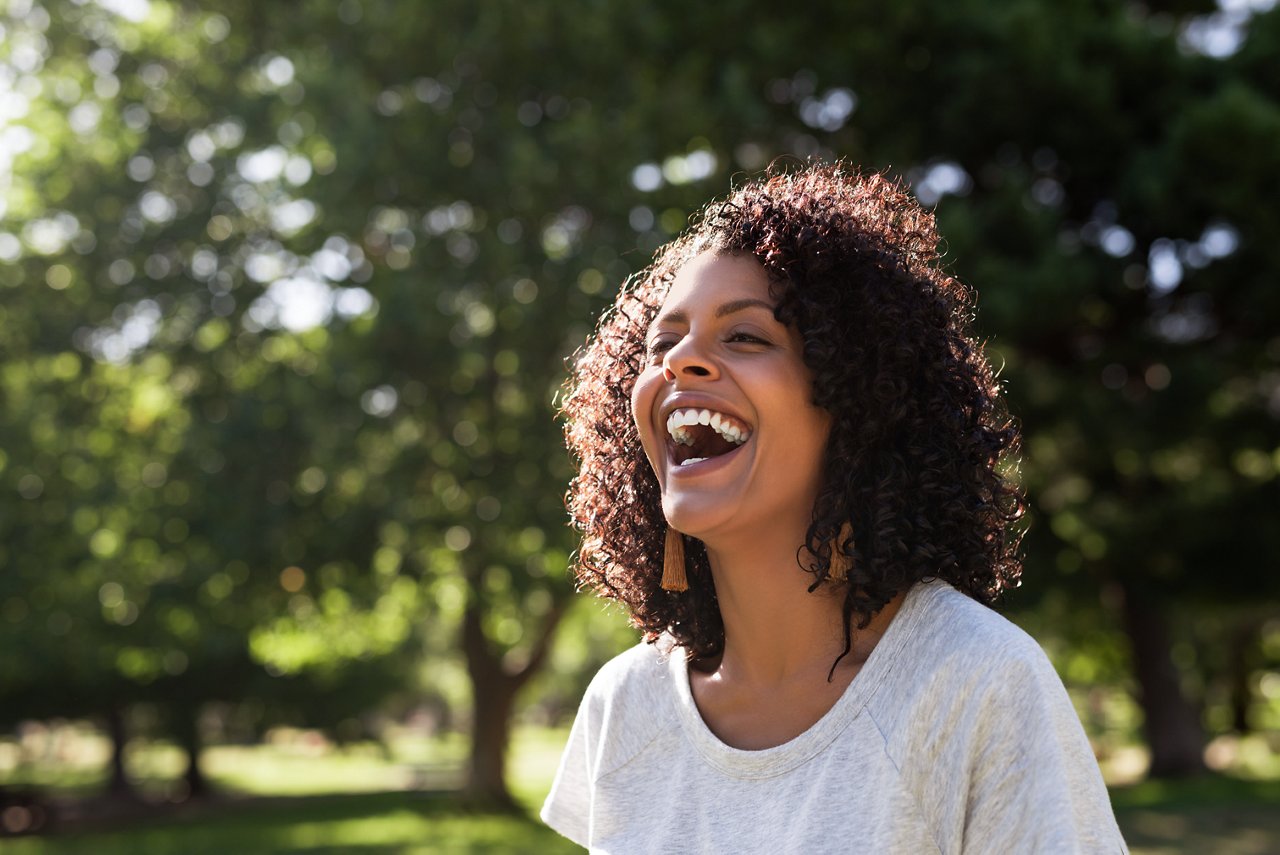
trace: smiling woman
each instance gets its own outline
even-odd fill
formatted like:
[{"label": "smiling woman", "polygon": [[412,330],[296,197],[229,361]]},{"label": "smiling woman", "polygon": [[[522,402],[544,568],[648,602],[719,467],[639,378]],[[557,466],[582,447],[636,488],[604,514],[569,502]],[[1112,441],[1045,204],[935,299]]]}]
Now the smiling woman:
[{"label": "smiling woman", "polygon": [[[631,406],[641,441],[661,491],[663,515],[673,529],[695,536],[705,544],[751,541],[747,534],[766,529],[790,534],[808,527],[821,479],[822,456],[830,426],[830,414],[812,403],[812,376],[803,359],[800,333],[776,320],[771,282],[759,264],[749,257],[704,252],[681,267],[650,330],[647,363],[634,384]],[[742,441],[726,441],[721,430]],[[683,423],[672,432],[667,422]]]},{"label": "smiling woman", "polygon": [[647,641],[601,669],[584,699],[543,817],[553,827],[594,851],[995,852],[1124,851],[1100,775],[1062,685],[1033,640],[985,606],[1020,579],[1017,528],[1024,499],[1003,473],[1018,440],[990,368],[968,329],[971,292],[940,269],[932,217],[894,183],[835,165],[767,175],[713,204],[623,290],[579,359],[566,405],[568,444],[580,462],[568,506],[584,536],[578,576],[588,586],[625,604]]}]

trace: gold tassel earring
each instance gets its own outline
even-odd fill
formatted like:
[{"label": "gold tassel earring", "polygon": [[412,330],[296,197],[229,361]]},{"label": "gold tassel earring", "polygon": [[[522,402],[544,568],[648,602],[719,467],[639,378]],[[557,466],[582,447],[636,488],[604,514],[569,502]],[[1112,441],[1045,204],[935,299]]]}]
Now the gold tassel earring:
[{"label": "gold tassel earring", "polygon": [[684,538],[683,534],[669,526],[665,539],[663,574],[661,582],[661,586],[665,591],[682,592],[689,589],[686,571],[686,560]]},{"label": "gold tassel earring", "polygon": [[845,522],[833,543],[830,565],[827,576],[830,581],[840,583],[847,582],[848,574],[853,565],[852,556],[847,555],[840,549],[843,543],[848,542],[852,545],[853,533],[851,523]]}]

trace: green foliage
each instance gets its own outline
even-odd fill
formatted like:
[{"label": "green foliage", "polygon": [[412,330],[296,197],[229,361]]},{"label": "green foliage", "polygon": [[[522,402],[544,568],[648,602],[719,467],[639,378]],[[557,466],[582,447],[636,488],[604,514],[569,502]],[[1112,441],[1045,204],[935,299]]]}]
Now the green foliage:
[{"label": "green foliage", "polygon": [[[1274,58],[1280,11],[1244,21],[1240,50],[1218,58],[1196,49],[1200,4],[811,3],[802,15],[745,0],[696,7],[665,0],[637,12],[577,3],[147,1],[115,7],[69,0],[10,0],[1,16],[0,83],[8,88],[0,189],[0,650],[0,718],[85,713],[147,697],[188,711],[209,700],[267,699],[273,714],[350,715],[404,689],[457,701],[457,637],[464,608],[479,609],[489,654],[510,671],[533,656],[571,590],[564,572],[574,545],[560,501],[570,471],[553,413],[567,359],[618,286],[709,197],[778,156],[841,156],[904,176],[937,211],[957,273],[982,291],[980,327],[992,337],[1027,437],[1023,470],[1035,507],[1025,608],[1054,591],[1093,613],[1082,634],[1099,627],[1097,589],[1113,583],[1189,611],[1276,602],[1278,429],[1277,263],[1280,118]],[[540,692],[546,716],[563,714],[590,668],[627,640],[618,617],[574,613]],[[1100,644],[1098,674],[1122,670],[1114,642]]]}]

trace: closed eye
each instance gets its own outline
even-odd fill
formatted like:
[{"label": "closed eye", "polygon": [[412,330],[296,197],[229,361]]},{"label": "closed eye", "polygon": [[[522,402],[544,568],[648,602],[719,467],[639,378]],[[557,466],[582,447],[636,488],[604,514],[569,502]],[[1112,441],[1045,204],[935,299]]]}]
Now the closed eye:
[{"label": "closed eye", "polygon": [[728,337],[727,341],[731,343],[744,343],[762,345],[768,345],[771,343],[764,338],[745,332],[735,332]]},{"label": "closed eye", "polygon": [[660,355],[671,349],[674,345],[674,341],[669,339],[659,338],[649,343],[647,347],[647,354],[652,358]]},{"label": "closed eye", "polygon": [[[773,343],[761,336],[748,332],[738,331],[729,334],[723,341],[730,344],[743,344],[770,347]],[[654,339],[646,346],[646,354],[651,361],[660,357],[675,346],[678,340],[669,336],[665,336]]]}]

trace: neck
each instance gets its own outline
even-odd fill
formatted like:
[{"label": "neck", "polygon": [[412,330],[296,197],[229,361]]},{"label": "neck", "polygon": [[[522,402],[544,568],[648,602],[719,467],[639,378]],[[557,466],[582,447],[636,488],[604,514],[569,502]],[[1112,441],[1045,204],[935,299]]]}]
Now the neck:
[{"label": "neck", "polygon": [[733,544],[706,544],[725,631],[725,647],[716,670],[761,685],[778,684],[820,672],[824,680],[833,661],[844,649],[842,614],[843,589],[822,587],[812,593],[807,590],[814,578],[803,570],[796,559],[803,534],[780,537],[773,527],[751,539],[735,538]]}]

